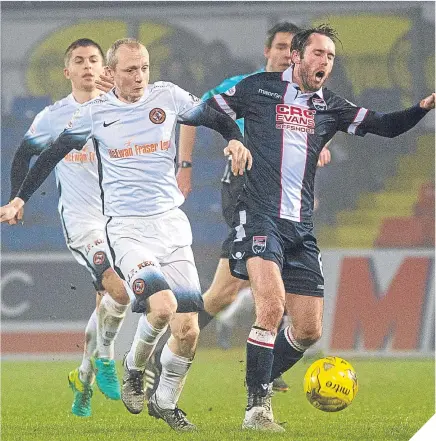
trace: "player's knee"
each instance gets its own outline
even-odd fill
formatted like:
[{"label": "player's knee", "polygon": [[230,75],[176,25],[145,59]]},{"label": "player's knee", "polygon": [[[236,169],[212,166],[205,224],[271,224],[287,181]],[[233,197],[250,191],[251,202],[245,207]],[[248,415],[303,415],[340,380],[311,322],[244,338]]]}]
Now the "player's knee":
[{"label": "player's knee", "polygon": [[298,328],[294,329],[293,334],[297,341],[303,345],[307,347],[311,346],[317,342],[321,338],[322,334],[322,325],[317,323],[318,324],[307,324],[307,323],[302,326]]},{"label": "player's knee", "polygon": [[180,328],[173,334],[175,338],[179,341],[182,346],[189,347],[193,347],[196,345],[199,335],[200,331],[198,325],[198,319],[197,323],[193,322],[186,326]]},{"label": "player's knee", "polygon": [[177,301],[172,291],[168,290],[164,290],[156,293],[150,296],[149,300],[150,308],[150,312],[152,315],[155,323],[162,327],[169,323],[169,322],[173,317],[176,312],[177,308]]}]

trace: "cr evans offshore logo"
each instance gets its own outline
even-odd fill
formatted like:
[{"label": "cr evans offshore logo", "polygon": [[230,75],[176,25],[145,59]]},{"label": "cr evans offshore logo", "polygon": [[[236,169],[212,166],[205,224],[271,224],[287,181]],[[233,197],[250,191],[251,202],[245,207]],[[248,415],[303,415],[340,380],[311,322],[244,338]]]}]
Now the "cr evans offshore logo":
[{"label": "cr evans offshore logo", "polygon": [[317,111],[293,105],[283,104],[276,104],[276,129],[289,129],[293,131],[298,131],[310,134],[314,134],[315,123],[314,116]]}]

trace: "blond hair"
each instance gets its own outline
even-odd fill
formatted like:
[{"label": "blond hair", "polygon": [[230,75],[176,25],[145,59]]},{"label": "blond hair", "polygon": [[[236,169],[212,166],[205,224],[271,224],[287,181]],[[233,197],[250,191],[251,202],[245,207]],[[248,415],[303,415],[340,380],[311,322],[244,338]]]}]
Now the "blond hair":
[{"label": "blond hair", "polygon": [[120,39],[115,41],[108,50],[106,58],[108,66],[112,69],[114,69],[118,63],[117,54],[118,49],[122,46],[125,45],[131,48],[135,48],[139,49],[144,48],[145,50],[145,46],[135,38],[126,38]]}]

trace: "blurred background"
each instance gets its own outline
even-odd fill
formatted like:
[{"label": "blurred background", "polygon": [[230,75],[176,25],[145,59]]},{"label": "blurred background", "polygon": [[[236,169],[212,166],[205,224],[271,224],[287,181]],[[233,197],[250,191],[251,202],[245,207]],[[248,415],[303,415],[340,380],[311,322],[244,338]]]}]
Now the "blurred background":
[{"label": "blurred background", "polygon": [[[10,190],[10,167],[14,153],[35,115],[45,106],[70,93],[70,85],[62,75],[64,49],[75,39],[86,37],[96,40],[105,50],[118,38],[136,37],[148,47],[151,59],[151,80],[171,81],[199,96],[228,77],[253,71],[264,66],[263,50],[267,30],[278,22],[289,21],[303,27],[328,22],[338,30],[340,39],[333,74],[326,86],[354,103],[377,111],[395,111],[412,105],[435,90],[435,3],[416,2],[1,2],[1,204],[7,203]],[[386,139],[370,135],[360,138],[338,133],[331,143],[332,163],[318,172],[316,180],[317,208],[315,220],[326,280],[325,334],[314,349],[340,354],[427,355],[434,353],[435,308],[434,303],[434,221],[435,122],[434,111],[409,132],[395,139]],[[25,225],[12,228],[1,225],[2,267],[1,288],[2,356],[19,358],[50,357],[79,357],[83,346],[83,331],[94,304],[93,290],[88,272],[74,261],[66,248],[57,211],[57,192],[53,175],[26,206]],[[225,143],[219,135],[206,128],[199,128],[194,155],[193,190],[183,206],[192,224],[195,254],[203,291],[210,286],[227,229],[221,215],[220,180],[225,164],[222,152]],[[215,346],[243,345],[253,318],[253,310],[249,309],[236,319],[237,327],[227,330],[226,345],[213,321],[202,334],[200,345]],[[133,337],[137,317],[131,315],[124,326],[117,344],[117,355],[123,354]]]}]

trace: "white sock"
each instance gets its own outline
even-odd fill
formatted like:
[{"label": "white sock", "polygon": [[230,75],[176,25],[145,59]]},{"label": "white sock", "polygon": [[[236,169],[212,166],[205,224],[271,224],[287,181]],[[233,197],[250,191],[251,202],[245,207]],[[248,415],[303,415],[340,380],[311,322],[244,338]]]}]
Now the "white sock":
[{"label": "white sock", "polygon": [[79,367],[79,377],[82,382],[91,383],[93,382],[95,377],[91,361],[93,355],[97,345],[97,315],[95,309],[89,320],[85,330],[85,344],[83,356],[81,365]]},{"label": "white sock", "polygon": [[162,371],[158,387],[155,394],[157,405],[163,409],[174,409],[178,401],[186,379],[188,371],[192,363],[192,360],[172,353],[167,344],[166,344],[162,352],[160,360],[162,365]]},{"label": "white sock", "polygon": [[223,323],[227,326],[232,328],[236,325],[236,321],[239,316],[243,311],[247,311],[252,310],[254,305],[254,301],[251,289],[248,287],[241,290],[238,294],[234,302],[232,303],[217,316],[217,320]]},{"label": "white sock", "polygon": [[128,369],[144,370],[146,363],[152,352],[154,347],[159,339],[165,332],[168,326],[167,324],[163,329],[159,329],[152,326],[145,315],[142,315],[138,321],[137,330],[131,347],[126,360]]},{"label": "white sock", "polygon": [[123,305],[116,302],[107,292],[101,300],[97,316],[98,323],[96,357],[114,359],[114,341],[121,327],[129,305]]}]

